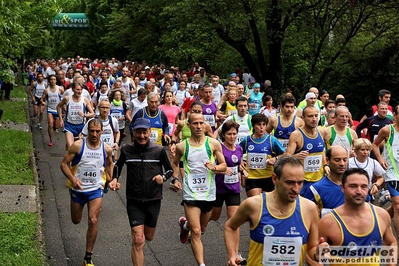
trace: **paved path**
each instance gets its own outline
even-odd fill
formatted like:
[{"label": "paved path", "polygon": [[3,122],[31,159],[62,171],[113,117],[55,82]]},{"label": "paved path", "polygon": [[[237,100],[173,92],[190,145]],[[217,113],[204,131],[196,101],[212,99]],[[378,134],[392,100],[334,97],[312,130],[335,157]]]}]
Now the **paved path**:
[{"label": "paved path", "polygon": [[[78,225],[74,225],[70,218],[68,190],[66,186],[66,178],[62,173],[59,166],[65,152],[65,142],[63,133],[55,134],[54,147],[48,147],[47,121],[45,117],[42,131],[32,127],[33,138],[40,186],[41,209],[47,253],[49,265],[60,266],[74,266],[81,265],[85,250],[85,237],[87,226],[87,215],[86,208],[82,222]],[[110,192],[104,196],[103,206],[99,219],[99,231],[94,251],[93,260],[96,266],[118,265],[119,266],[132,265],[130,256],[131,238],[128,220],[126,212],[125,187],[126,173],[124,168],[121,178],[122,189],[118,192]],[[157,229],[154,240],[145,244],[145,265],[154,266],[158,265],[171,266],[197,266],[189,244],[181,244],[178,237],[178,219],[183,213],[183,208],[180,204],[181,200],[181,192],[176,193],[164,185],[164,197]],[[222,216],[218,222],[210,222],[206,233],[203,237],[205,261],[208,266],[217,266],[226,265],[227,257],[223,237],[223,227],[226,220],[225,210],[223,210]],[[241,252],[247,257],[249,245],[249,230],[247,224],[241,230]]]}]

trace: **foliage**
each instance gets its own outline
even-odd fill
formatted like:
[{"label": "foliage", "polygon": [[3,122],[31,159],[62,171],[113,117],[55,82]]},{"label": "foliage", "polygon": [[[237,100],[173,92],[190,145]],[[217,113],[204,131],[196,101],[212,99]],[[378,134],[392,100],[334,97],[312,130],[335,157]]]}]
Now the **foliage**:
[{"label": "foliage", "polygon": [[[194,1],[182,0],[140,1],[136,0],[126,1],[65,0],[64,12],[74,11],[86,13],[92,25],[90,31],[70,32],[55,31],[54,49],[56,56],[74,56],[78,54],[94,58],[108,58],[113,57],[138,61],[146,60],[150,63],[164,62],[168,65],[177,65],[184,69],[197,61],[210,72],[223,76],[232,71],[235,64],[249,67],[250,72],[260,81],[267,78],[272,80],[273,88],[281,91],[286,85],[295,85],[303,93],[311,86],[330,89],[335,93],[346,86],[359,90],[365,89],[361,84],[346,83],[339,87],[333,77],[350,82],[357,80],[355,75],[351,81],[347,80],[347,72],[360,75],[357,62],[363,62],[363,67],[372,66],[375,54],[384,53],[385,45],[393,45],[399,29],[396,22],[398,18],[398,6],[395,0],[378,1],[376,0],[364,1],[300,0],[287,1],[277,0],[224,0]],[[386,80],[379,75],[392,75],[388,72],[375,70],[380,73],[369,73],[370,81]],[[398,69],[397,62],[392,62],[391,68]],[[370,91],[370,95],[376,95],[376,90]],[[104,15],[106,19],[102,19],[99,14]]]},{"label": "foliage", "polygon": [[[32,167],[30,158],[32,154],[32,142],[30,133],[17,130],[0,129],[0,184],[34,184]],[[7,113],[7,109],[4,109],[5,113]]]},{"label": "foliage", "polygon": [[0,256],[2,260],[2,265],[24,265],[37,266],[46,265],[44,257],[41,254],[38,245],[36,233],[38,214],[36,213],[14,213],[12,214],[0,213],[0,235],[2,236],[0,239]]},{"label": "foliage", "polygon": [[106,27],[108,31],[99,39],[110,55],[124,54],[129,58],[138,60],[145,59],[150,62],[164,61],[170,64],[176,64],[184,67],[198,61],[213,72],[219,71],[230,72],[234,63],[245,64],[258,80],[269,78],[275,83],[274,87],[280,89],[285,84],[294,84],[305,89],[312,85],[322,86],[328,76],[346,60],[341,57],[354,48],[367,49],[370,44],[397,34],[395,21],[397,8],[394,1],[357,1],[353,2],[324,0],[305,1],[251,0],[196,1],[176,0],[156,2],[152,1],[131,1],[127,3],[101,1],[99,5],[95,0],[87,0],[91,12],[108,11]]},{"label": "foliage", "polygon": [[[44,44],[48,44],[47,41],[49,24],[48,23],[50,18],[56,14],[59,9],[58,8],[55,0],[20,1],[14,0],[0,1],[0,47],[3,47],[0,51],[0,70],[15,69],[15,63],[14,59],[18,59],[27,51],[33,47],[41,47],[42,51],[45,51]],[[2,76],[0,78],[7,79],[4,75],[8,72],[1,72]]]}]

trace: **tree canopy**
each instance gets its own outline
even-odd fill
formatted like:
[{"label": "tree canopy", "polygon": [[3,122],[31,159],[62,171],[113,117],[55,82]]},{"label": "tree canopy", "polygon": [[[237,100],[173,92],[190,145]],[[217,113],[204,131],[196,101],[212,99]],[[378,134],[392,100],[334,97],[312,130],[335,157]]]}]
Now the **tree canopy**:
[{"label": "tree canopy", "polygon": [[[397,58],[399,5],[393,0],[290,0],[217,0],[202,1],[192,0],[159,0],[107,1],[103,0],[65,1],[62,9],[56,7],[55,0],[42,0],[32,6],[28,1],[19,5],[14,0],[6,2],[9,7],[21,16],[12,16],[2,31],[11,38],[2,37],[0,41],[7,48],[0,55],[0,65],[4,55],[20,56],[24,52],[30,56],[64,57],[80,55],[93,58],[117,58],[177,65],[184,68],[196,61],[206,68],[208,72],[225,75],[233,71],[235,65],[247,66],[254,77],[260,81],[270,79],[279,96],[287,86],[296,86],[302,94],[311,86],[326,89],[334,94],[344,90],[349,102],[358,100],[354,113],[362,113],[367,105],[376,101],[378,89],[393,89],[397,82],[398,63]],[[89,31],[52,31],[46,23],[55,12],[61,10],[65,12],[85,12],[92,26]],[[2,26],[9,12],[2,8]],[[49,10],[42,7],[49,3],[53,6]],[[98,14],[105,16],[106,20],[99,18]],[[29,23],[22,27],[22,21]]]},{"label": "tree canopy", "polygon": [[16,69],[15,60],[21,58],[28,50],[43,49],[52,44],[48,40],[50,34],[49,30],[50,28],[48,23],[50,18],[54,16],[59,10],[55,0],[18,1],[14,0],[1,0],[0,5],[0,79],[8,81],[12,78],[8,71],[10,69]]}]

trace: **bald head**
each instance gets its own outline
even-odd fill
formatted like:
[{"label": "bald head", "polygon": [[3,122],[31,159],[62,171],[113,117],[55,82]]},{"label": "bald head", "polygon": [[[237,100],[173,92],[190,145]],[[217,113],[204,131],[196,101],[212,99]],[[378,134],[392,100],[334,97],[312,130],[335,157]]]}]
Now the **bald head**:
[{"label": "bald head", "polygon": [[233,81],[229,81],[228,86],[235,87],[236,87],[236,83]]},{"label": "bald head", "polygon": [[347,168],[348,156],[348,152],[344,147],[337,145],[333,145],[327,150],[326,154],[327,162],[330,168],[330,177],[333,178],[342,178],[342,174],[344,173]]},{"label": "bald head", "polygon": [[309,92],[313,92],[316,96],[316,98],[317,98],[319,94],[319,90],[315,87],[311,87],[309,90]]}]

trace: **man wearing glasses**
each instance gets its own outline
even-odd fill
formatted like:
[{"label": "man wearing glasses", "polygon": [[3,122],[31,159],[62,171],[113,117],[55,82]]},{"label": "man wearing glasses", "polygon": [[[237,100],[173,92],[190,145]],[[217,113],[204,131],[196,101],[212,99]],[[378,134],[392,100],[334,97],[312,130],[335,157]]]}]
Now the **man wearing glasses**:
[{"label": "man wearing glasses", "polygon": [[335,110],[336,120],[336,124],[325,129],[325,133],[324,140],[326,144],[327,149],[334,145],[338,145],[343,147],[348,151],[348,156],[353,157],[354,153],[353,148],[354,142],[358,137],[355,131],[347,126],[349,117],[349,111],[347,107],[343,106],[338,106]]}]

